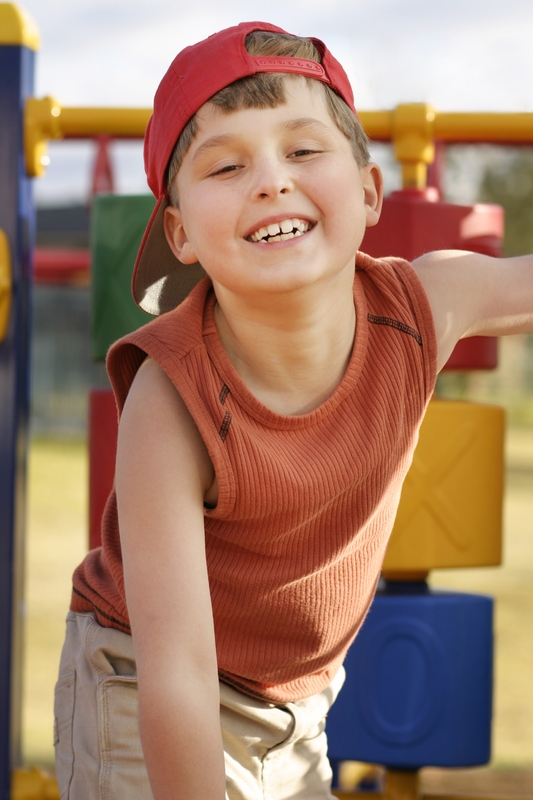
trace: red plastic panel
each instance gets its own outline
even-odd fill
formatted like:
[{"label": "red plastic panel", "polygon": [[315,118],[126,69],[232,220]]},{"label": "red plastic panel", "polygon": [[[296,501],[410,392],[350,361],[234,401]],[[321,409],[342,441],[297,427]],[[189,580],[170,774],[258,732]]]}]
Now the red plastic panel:
[{"label": "red plastic panel", "polygon": [[90,550],[101,545],[101,521],[106,502],[113,487],[118,430],[117,413],[113,393],[109,390],[92,390],[89,395],[89,544]]},{"label": "red plastic panel", "polygon": [[486,337],[476,336],[460,340],[457,344],[449,359],[443,368],[443,371],[488,370],[495,369],[498,365],[498,337]]},{"label": "red plastic panel", "polygon": [[[500,256],[503,237],[503,209],[497,205],[476,204],[472,206],[461,206],[439,201],[437,189],[429,188],[425,190],[408,189],[395,192],[385,199],[381,219],[376,227],[367,229],[361,249],[375,257],[400,256],[410,261],[425,253],[440,249],[462,249],[498,257]],[[497,341],[492,337],[475,337],[459,341],[444,369],[449,371],[456,370],[494,369],[497,365]]]},{"label": "red plastic panel", "polygon": [[37,283],[52,284],[71,284],[88,285],[90,274],[90,253],[86,250],[38,248],[34,252],[34,278]]}]

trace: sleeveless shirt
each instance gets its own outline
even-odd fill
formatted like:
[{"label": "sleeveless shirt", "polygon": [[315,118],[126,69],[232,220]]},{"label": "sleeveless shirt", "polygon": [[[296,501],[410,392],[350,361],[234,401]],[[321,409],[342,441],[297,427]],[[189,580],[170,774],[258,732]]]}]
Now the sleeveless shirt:
[{"label": "sleeveless shirt", "polygon": [[[436,343],[431,311],[424,290],[412,266],[399,258],[375,259],[358,252],[354,285],[356,332],[351,359],[339,385],[327,400],[308,414],[283,416],[263,406],[250,392],[230,362],[219,339],[213,316],[215,298],[209,279],[204,279],[180,306],[115,343],[108,354],[108,369],[120,413],[136,372],[147,355],[159,363],[183,398],[207,447],[219,482],[217,508],[204,510],[206,550],[220,679],[243,692],[276,703],[298,700],[323,690],[338,670],[371,605],[398,503],[402,483],[411,462],[420,425],[436,379]],[[102,547],[90,552],[74,574],[71,610],[95,613],[99,624],[130,632],[125,593],[115,492],[108,500],[102,523]]]}]

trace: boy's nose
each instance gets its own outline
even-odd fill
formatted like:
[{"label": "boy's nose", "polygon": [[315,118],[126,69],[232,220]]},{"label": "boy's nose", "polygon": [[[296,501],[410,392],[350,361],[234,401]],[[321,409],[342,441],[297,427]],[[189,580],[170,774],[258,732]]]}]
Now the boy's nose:
[{"label": "boy's nose", "polygon": [[294,187],[293,181],[289,170],[282,164],[275,160],[266,159],[257,167],[254,191],[255,196],[261,199],[274,198],[281,194],[285,194],[291,192]]}]

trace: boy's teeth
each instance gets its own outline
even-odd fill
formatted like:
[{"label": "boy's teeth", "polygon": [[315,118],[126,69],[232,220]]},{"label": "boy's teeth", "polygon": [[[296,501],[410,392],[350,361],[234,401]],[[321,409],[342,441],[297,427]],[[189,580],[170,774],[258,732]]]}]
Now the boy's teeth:
[{"label": "boy's teeth", "polygon": [[311,228],[311,224],[307,221],[296,218],[290,218],[277,223],[272,223],[268,226],[262,227],[252,234],[250,238],[254,243],[263,240],[270,242],[283,241],[296,236],[300,236]]}]

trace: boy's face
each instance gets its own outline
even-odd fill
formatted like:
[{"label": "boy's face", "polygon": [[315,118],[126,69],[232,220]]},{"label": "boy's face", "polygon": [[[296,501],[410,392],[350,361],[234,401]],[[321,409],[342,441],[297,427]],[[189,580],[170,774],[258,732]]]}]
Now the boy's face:
[{"label": "boy's face", "polygon": [[275,108],[241,110],[227,114],[208,102],[197,113],[197,132],[176,177],[180,206],[165,211],[165,233],[176,256],[185,264],[200,261],[216,287],[240,294],[289,292],[336,276],[345,269],[353,273],[355,252],[359,248],[366,227],[378,222],[382,192],[381,174],[374,163],[360,169],[353,156],[350,144],[331,118],[321,86],[298,77],[285,78],[287,102]]}]

